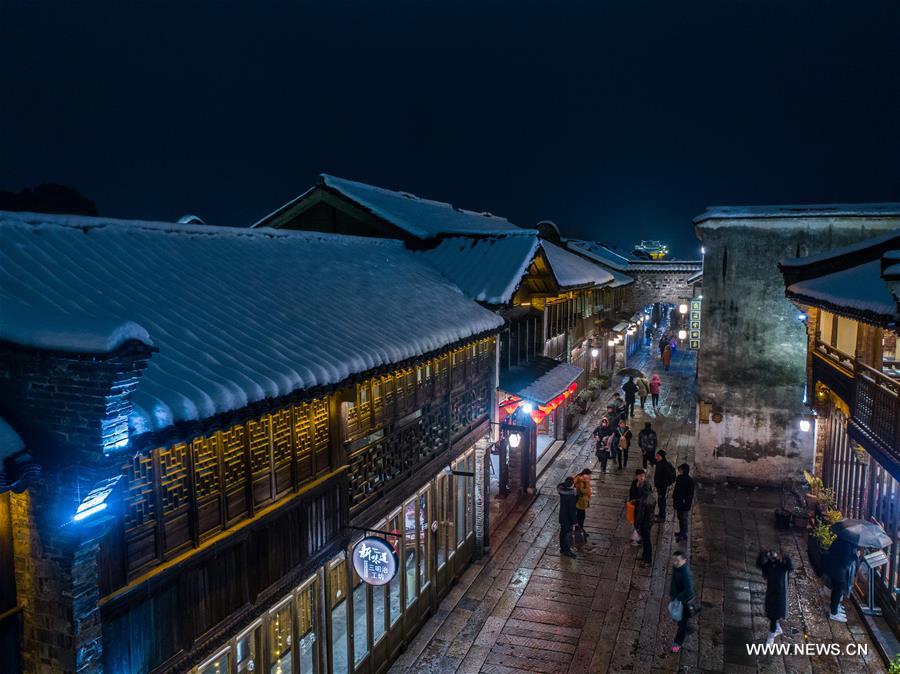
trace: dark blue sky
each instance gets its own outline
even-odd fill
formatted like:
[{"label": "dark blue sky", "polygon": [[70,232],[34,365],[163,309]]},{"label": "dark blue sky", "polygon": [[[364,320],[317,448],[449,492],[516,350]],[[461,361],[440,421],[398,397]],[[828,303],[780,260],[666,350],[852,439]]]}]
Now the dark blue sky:
[{"label": "dark blue sky", "polygon": [[0,6],[0,65],[3,87],[0,123],[0,189],[19,189],[44,181],[70,184],[95,201],[102,215],[170,219],[190,211],[215,224],[247,225],[309,186],[320,170],[500,214],[526,226],[546,217],[556,221],[565,234],[629,245],[640,238],[665,238],[683,256],[697,249],[690,220],[708,204],[900,200],[900,4],[895,0],[801,0],[510,2],[378,2],[184,1],[4,0]]}]

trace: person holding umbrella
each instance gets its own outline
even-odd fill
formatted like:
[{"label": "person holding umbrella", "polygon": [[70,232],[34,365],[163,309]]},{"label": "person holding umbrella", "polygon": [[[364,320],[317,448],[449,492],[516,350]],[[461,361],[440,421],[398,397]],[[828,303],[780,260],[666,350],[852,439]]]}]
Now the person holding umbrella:
[{"label": "person holding umbrella", "polygon": [[832,587],[829,618],[837,622],[847,623],[846,613],[841,605],[841,601],[848,596],[855,574],[856,562],[862,547],[882,549],[892,544],[892,540],[882,527],[872,522],[855,519],[846,519],[832,525],[832,531],[838,537],[829,549],[825,562],[825,570],[831,581]]}]

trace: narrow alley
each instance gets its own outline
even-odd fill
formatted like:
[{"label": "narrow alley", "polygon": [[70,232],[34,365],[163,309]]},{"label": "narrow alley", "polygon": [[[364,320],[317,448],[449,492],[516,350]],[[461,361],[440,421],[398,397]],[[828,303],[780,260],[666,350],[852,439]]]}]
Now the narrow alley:
[{"label": "narrow alley", "polygon": [[[617,379],[539,479],[539,493],[533,502],[494,526],[492,555],[472,564],[390,671],[395,672],[772,672],[882,672],[885,668],[852,607],[846,626],[826,619],[827,591],[809,567],[802,534],[774,529],[772,511],[780,504],[780,492],[699,483],[691,519],[689,546],[674,543],[676,523],[670,506],[667,522],[654,526],[653,568],[642,569],[637,560],[639,549],[628,544],[632,526],[625,520],[625,503],[632,475],[642,462],[635,442],[627,469],[592,474],[594,495],[587,515],[588,544],[577,550],[577,559],[563,557],[558,553],[557,483],[585,467],[597,468],[591,433],[609,397],[622,383]],[[659,412],[637,410],[631,424],[635,435],[650,420],[672,464],[693,463],[695,354],[685,351],[677,354],[668,373],[646,348],[633,357],[629,365],[660,374],[663,384]],[[791,557],[796,569],[790,579],[789,616],[783,623],[785,633],[776,643],[853,645],[847,651],[868,648],[868,655],[765,656],[749,655],[746,645],[764,643],[768,625],[762,609],[765,584],[754,563],[760,547],[779,548]],[[671,554],[678,544],[688,552],[701,609],[681,654],[669,653],[675,627],[667,612]]]}]

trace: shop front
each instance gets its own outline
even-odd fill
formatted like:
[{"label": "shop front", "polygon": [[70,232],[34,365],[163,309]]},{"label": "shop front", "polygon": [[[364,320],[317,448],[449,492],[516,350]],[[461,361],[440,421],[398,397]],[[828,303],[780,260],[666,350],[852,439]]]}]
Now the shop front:
[{"label": "shop front", "polygon": [[[391,512],[362,531],[356,531],[348,547],[309,576],[250,626],[226,642],[211,658],[193,670],[191,674],[238,674],[261,671],[271,674],[351,674],[383,672],[431,614],[457,577],[472,560],[476,527],[476,450],[473,446],[454,459]],[[396,563],[396,571],[385,584],[377,585],[362,580],[353,562],[354,557],[368,552],[363,539],[371,536],[385,542]]]}]

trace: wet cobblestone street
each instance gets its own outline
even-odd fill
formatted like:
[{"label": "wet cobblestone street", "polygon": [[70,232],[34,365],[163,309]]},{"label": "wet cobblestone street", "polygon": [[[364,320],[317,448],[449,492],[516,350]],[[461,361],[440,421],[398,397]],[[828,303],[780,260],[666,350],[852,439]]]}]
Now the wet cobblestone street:
[{"label": "wet cobblestone street", "polygon": [[[780,503],[780,492],[698,482],[688,548],[673,541],[677,525],[670,505],[667,522],[654,526],[653,567],[642,569],[637,560],[639,548],[629,545],[631,526],[625,519],[625,500],[634,469],[641,466],[635,438],[646,421],[651,421],[672,464],[693,463],[695,359],[693,353],[678,353],[668,373],[645,351],[634,356],[629,365],[660,374],[664,386],[658,413],[637,411],[631,425],[635,435],[628,470],[617,471],[611,461],[609,474],[593,473],[594,494],[585,525],[590,539],[573,560],[559,555],[556,483],[585,467],[596,468],[591,433],[613,388],[601,397],[539,480],[539,493],[534,501],[513,511],[504,522],[492,522],[492,555],[472,564],[390,671],[395,672],[730,672],[885,672],[885,668],[850,602],[846,603],[849,622],[845,625],[827,620],[827,594],[807,563],[804,533],[775,530],[772,512]],[[764,582],[754,563],[760,547],[779,547],[793,559],[796,569],[791,577],[788,618],[782,622],[785,633],[775,643],[851,644],[868,646],[868,656],[750,656],[745,644],[764,642],[769,624],[763,613]],[[667,613],[671,553],[677,545],[688,551],[701,610],[681,653],[668,652],[676,628]]]}]

